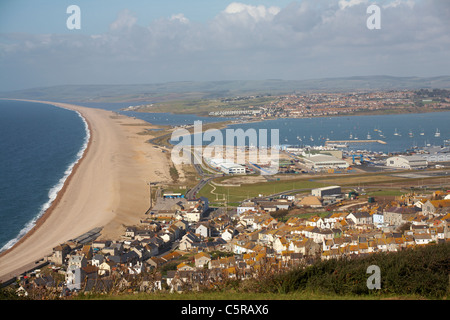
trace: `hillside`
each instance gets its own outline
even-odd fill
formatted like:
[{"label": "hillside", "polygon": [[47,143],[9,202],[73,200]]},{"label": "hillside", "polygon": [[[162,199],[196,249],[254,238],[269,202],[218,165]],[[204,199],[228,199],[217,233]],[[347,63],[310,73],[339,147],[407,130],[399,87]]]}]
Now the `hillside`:
[{"label": "hillside", "polygon": [[333,78],[302,80],[276,80],[278,79],[255,81],[223,81],[195,82],[191,81],[162,83],[127,85],[65,85],[27,89],[9,92],[0,92],[0,98],[31,99],[67,102],[93,102],[114,103],[119,102],[142,103],[151,103],[180,100],[211,99],[243,95],[280,94],[307,92],[334,92],[354,90],[382,90],[434,88],[450,88],[450,76],[445,76],[428,78],[414,77],[368,76],[357,76],[353,77]]}]

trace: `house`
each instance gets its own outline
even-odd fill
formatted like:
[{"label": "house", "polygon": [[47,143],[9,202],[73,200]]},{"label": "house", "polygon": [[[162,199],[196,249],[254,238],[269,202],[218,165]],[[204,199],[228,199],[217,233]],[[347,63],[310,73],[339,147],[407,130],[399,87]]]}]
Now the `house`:
[{"label": "house", "polygon": [[152,243],[143,243],[145,249],[148,253],[149,258],[150,257],[158,255],[159,251],[159,247],[156,244]]},{"label": "house", "polygon": [[377,210],[372,216],[372,222],[376,227],[380,227],[384,225],[384,216],[383,212],[378,212]]},{"label": "house", "polygon": [[105,247],[102,249],[102,253],[106,254],[113,255],[113,256],[121,254],[123,250],[123,243],[119,242],[115,242],[113,243],[109,243],[111,244],[107,247]]},{"label": "house", "polygon": [[421,234],[416,234],[413,236],[416,245],[424,245],[428,244],[433,240],[430,234],[426,234],[420,233]]},{"label": "house", "polygon": [[436,215],[450,213],[450,199],[445,199],[443,200],[429,200],[425,202],[422,206],[422,213],[425,215]]},{"label": "house", "polygon": [[105,261],[105,259],[104,255],[100,254],[97,254],[92,257],[91,262],[92,265],[97,267]]},{"label": "house", "polygon": [[74,265],[70,266],[69,266],[65,274],[65,284],[68,289],[72,291],[75,290],[81,290],[86,277],[86,274],[84,270],[80,267],[78,267]]},{"label": "house", "polygon": [[60,265],[64,264],[65,260],[67,256],[71,251],[71,249],[69,245],[65,244],[61,244],[53,248],[53,254],[49,257],[49,261],[55,263],[56,265]]},{"label": "house", "polygon": [[306,220],[306,226],[311,226],[321,228],[323,227],[325,223],[323,219],[321,217],[317,216],[313,216]]},{"label": "house", "polygon": [[177,265],[177,271],[191,271],[196,269],[194,268],[186,263],[187,262],[183,262]]},{"label": "house", "polygon": [[194,256],[195,264],[196,267],[199,268],[206,268],[211,260],[211,256],[207,253],[203,252],[200,252]]},{"label": "house", "polygon": [[371,215],[367,212],[363,211],[361,212],[357,212],[351,213],[347,215],[347,219],[349,219],[351,220],[357,225],[372,224],[372,215]]},{"label": "house", "polygon": [[319,197],[315,196],[306,196],[299,201],[297,205],[301,207],[310,207],[315,208],[322,207],[322,201]]},{"label": "house", "polygon": [[422,210],[419,210],[421,209],[414,206],[398,206],[396,207],[391,207],[385,210],[384,213],[384,222],[390,225],[398,226],[408,222],[408,220]]},{"label": "house", "polygon": [[68,266],[69,267],[78,268],[82,268],[87,266],[87,260],[85,256],[83,255],[77,254],[69,257]]},{"label": "house", "polygon": [[186,251],[192,248],[194,243],[198,243],[201,241],[199,237],[193,233],[191,232],[187,232],[182,238],[179,245],[179,249],[185,251]]},{"label": "house", "polygon": [[200,223],[202,224],[198,224],[195,230],[195,233],[202,237],[206,238],[211,236],[211,227],[208,225],[204,223]]},{"label": "house", "polygon": [[288,249],[288,251],[296,253],[300,253],[304,255],[302,256],[314,255],[320,251],[320,245],[311,239],[303,239],[290,242]]},{"label": "house", "polygon": [[207,198],[203,197],[199,198],[201,199],[187,200],[186,202],[184,210],[181,210],[181,214],[184,219],[188,222],[199,222],[202,218],[205,212],[208,210],[209,206],[209,202]]},{"label": "house", "polygon": [[105,260],[99,265],[98,266],[98,275],[103,276],[111,275],[113,269],[115,268],[116,264],[115,262],[107,260]]},{"label": "house", "polygon": [[248,211],[255,211],[256,209],[256,204],[255,206],[253,202],[245,202],[238,206],[237,209],[237,214],[240,215]]},{"label": "house", "polygon": [[93,251],[91,245],[84,245],[81,250],[81,254],[83,254],[86,258],[88,260],[92,259]]},{"label": "house", "polygon": [[264,229],[259,232],[258,235],[258,240],[257,240],[259,243],[269,245],[273,243],[277,237],[277,229]]},{"label": "house", "polygon": [[182,234],[183,235],[184,235],[188,228],[188,222],[181,219],[182,220],[178,220],[173,223],[173,225],[177,227],[181,230]]},{"label": "house", "polygon": [[165,264],[167,262],[166,260],[161,258],[162,257],[152,257],[144,261],[152,268],[158,268]]},{"label": "house", "polygon": [[229,241],[233,239],[233,238],[236,234],[236,229],[232,228],[227,228],[221,233],[221,237],[226,241]]},{"label": "house", "polygon": [[273,250],[278,253],[280,253],[287,250],[289,246],[289,242],[283,237],[277,237],[273,243]]},{"label": "house", "polygon": [[256,245],[256,243],[252,243],[254,242],[243,240],[245,241],[234,239],[232,243],[231,244],[231,249],[233,253],[238,254],[242,254],[252,252],[254,252],[254,250],[253,250]]},{"label": "house", "polygon": [[334,235],[334,232],[330,229],[321,229],[314,227],[309,233],[309,238],[313,239],[313,241],[317,243],[322,243],[324,239],[325,240],[333,239]]},{"label": "house", "polygon": [[132,226],[130,226],[126,228],[125,233],[125,237],[130,238],[134,238],[136,233],[137,228]]},{"label": "house", "polygon": [[37,277],[33,280],[35,287],[44,288],[49,288],[54,287],[56,283],[52,276],[50,275],[41,275]]}]

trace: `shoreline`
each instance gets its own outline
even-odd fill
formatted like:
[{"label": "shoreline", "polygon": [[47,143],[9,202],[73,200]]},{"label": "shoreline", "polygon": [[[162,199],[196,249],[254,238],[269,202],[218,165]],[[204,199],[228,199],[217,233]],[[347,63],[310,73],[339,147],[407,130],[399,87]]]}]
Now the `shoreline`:
[{"label": "shoreline", "polygon": [[9,280],[29,270],[31,265],[51,254],[54,247],[97,227],[102,227],[101,236],[113,240],[119,237],[124,226],[138,222],[148,208],[148,190],[147,181],[170,181],[170,177],[166,155],[145,143],[146,137],[138,134],[142,129],[154,126],[148,122],[123,115],[116,116],[113,111],[86,107],[65,103],[24,99],[4,99],[41,103],[78,112],[84,121],[89,131],[89,139],[83,153],[72,169],[49,207],[36,221],[33,227],[11,247],[0,253],[0,282]]},{"label": "shoreline", "polygon": [[85,158],[89,151],[93,137],[92,134],[91,125],[88,119],[84,116],[79,111],[60,106],[50,102],[42,101],[31,100],[11,99],[7,100],[23,101],[46,104],[65,109],[70,110],[77,113],[86,123],[88,132],[85,133],[89,135],[86,147],[85,147],[82,155],[74,164],[70,173],[64,181],[63,185],[50,205],[36,221],[31,229],[27,231],[25,235],[18,239],[10,248],[6,249],[0,253],[0,258],[13,250],[29,238],[49,217],[57,205],[60,203],[61,199],[65,193],[70,182],[77,171],[82,162]]}]

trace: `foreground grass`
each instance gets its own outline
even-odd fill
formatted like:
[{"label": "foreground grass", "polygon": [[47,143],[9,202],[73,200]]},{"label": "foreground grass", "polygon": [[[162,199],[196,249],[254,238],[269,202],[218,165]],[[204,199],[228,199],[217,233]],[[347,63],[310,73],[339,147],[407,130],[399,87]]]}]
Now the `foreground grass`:
[{"label": "foreground grass", "polygon": [[244,300],[248,301],[265,300],[338,300],[422,300],[427,299],[420,296],[410,295],[403,296],[382,294],[362,295],[344,295],[328,294],[317,292],[295,292],[283,294],[277,293],[241,293],[228,291],[226,292],[206,292],[166,293],[143,293],[133,294],[111,295],[81,295],[74,298],[76,300],[164,300],[172,300],[176,301],[183,300],[188,300],[192,301],[199,300]]}]

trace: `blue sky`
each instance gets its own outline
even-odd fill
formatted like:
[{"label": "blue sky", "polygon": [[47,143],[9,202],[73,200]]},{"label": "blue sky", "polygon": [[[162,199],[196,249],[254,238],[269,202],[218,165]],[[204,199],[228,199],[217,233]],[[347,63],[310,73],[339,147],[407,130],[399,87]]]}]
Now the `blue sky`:
[{"label": "blue sky", "polygon": [[[127,8],[136,15],[140,24],[145,25],[156,19],[172,17],[172,15],[182,13],[191,21],[204,22],[213,18],[227,7],[233,1],[227,0],[133,0],[129,1],[119,0],[0,0],[0,32],[5,33],[15,32],[36,33],[65,33],[69,32],[65,24],[67,17],[66,8],[73,4],[80,6],[82,17],[82,29],[76,32],[93,34],[107,31],[110,24],[116,19],[119,12]],[[294,1],[290,0],[267,0],[263,1],[249,0],[245,4],[284,7]]]},{"label": "blue sky", "polygon": [[[261,0],[171,0],[167,1],[117,0],[0,0],[0,91],[66,84],[133,84],[178,81],[254,80],[274,79],[295,80],[368,75],[414,76],[430,77],[450,74],[450,0]],[[81,30],[69,30],[66,26],[67,6],[77,4],[81,11]],[[381,29],[372,30],[367,27],[367,9],[372,3],[380,7]]]}]

